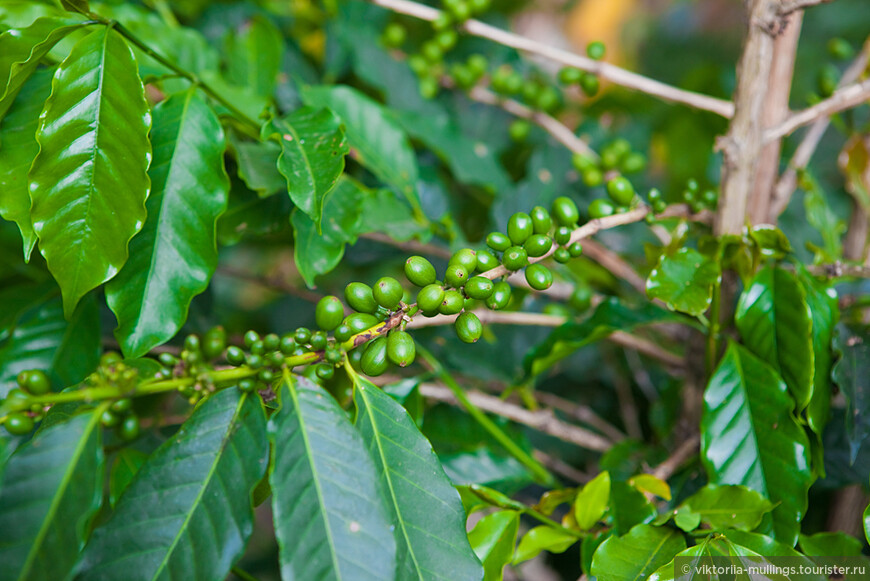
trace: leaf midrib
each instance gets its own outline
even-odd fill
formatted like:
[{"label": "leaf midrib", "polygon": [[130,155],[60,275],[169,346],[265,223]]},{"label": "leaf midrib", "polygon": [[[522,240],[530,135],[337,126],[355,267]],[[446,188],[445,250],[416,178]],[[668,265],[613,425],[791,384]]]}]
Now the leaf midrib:
[{"label": "leaf midrib", "polygon": [[86,444],[90,439],[92,429],[104,412],[109,408],[110,402],[105,402],[93,412],[83,434],[76,447],[58,488],[54,495],[48,511],[34,540],[18,579],[22,581],[27,579],[34,560],[48,531],[48,527],[54,519],[54,515],[69,485],[78,462],[82,455]]}]

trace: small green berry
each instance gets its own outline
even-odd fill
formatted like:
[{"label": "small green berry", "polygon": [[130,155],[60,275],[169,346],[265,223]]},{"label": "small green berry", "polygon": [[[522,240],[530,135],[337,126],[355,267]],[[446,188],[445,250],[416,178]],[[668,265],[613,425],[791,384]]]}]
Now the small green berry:
[{"label": "small green berry", "polygon": [[554,259],[560,264],[564,264],[570,261],[571,256],[568,249],[560,247],[556,249],[553,255]]},{"label": "small green berry", "polygon": [[541,291],[548,289],[552,285],[554,280],[552,272],[546,267],[540,264],[532,264],[525,268],[525,278],[530,287],[536,290]]},{"label": "small green berry", "polygon": [[373,296],[379,305],[391,311],[398,307],[404,293],[401,284],[395,278],[389,277],[381,277],[375,284],[373,288]]},{"label": "small green berry", "polygon": [[483,328],[482,324],[476,314],[466,311],[459,316],[454,323],[455,330],[460,340],[466,343],[475,343],[481,337]]},{"label": "small green berry", "polygon": [[318,327],[323,330],[328,331],[334,330],[341,322],[344,317],[344,309],[340,300],[334,296],[324,296],[317,304],[315,311],[315,320]]},{"label": "small green berry", "polygon": [[551,249],[553,241],[550,237],[544,234],[534,234],[528,238],[523,245],[523,247],[529,257],[540,257],[547,253]]},{"label": "small green berry", "polygon": [[469,273],[474,271],[477,266],[477,253],[473,250],[466,248],[458,251],[452,255],[448,262],[449,265],[458,264],[464,267]]},{"label": "small green berry", "polygon": [[408,33],[403,25],[394,22],[387,25],[383,32],[382,41],[387,47],[396,48],[402,45],[405,41]]},{"label": "small green berry", "polygon": [[492,310],[501,310],[508,306],[511,298],[511,285],[505,281],[501,281],[494,284],[493,292],[485,301],[488,308]]},{"label": "small green berry", "polygon": [[517,271],[528,265],[528,255],[525,249],[520,246],[514,246],[505,251],[502,262],[509,271]]},{"label": "small green berry", "polygon": [[509,125],[508,130],[510,138],[517,143],[522,143],[527,139],[531,131],[532,127],[531,123],[525,119],[516,119]]},{"label": "small green berry", "polygon": [[600,60],[604,57],[606,50],[605,44],[599,41],[595,41],[589,43],[586,48],[587,55],[591,58],[595,60]]},{"label": "small green berry", "polygon": [[417,298],[417,304],[424,313],[429,312],[437,312],[443,300],[445,291],[440,285],[434,284],[430,284],[421,289],[418,293]]},{"label": "small green berry", "polygon": [[566,226],[561,226],[556,229],[554,235],[554,239],[557,244],[562,245],[567,244],[570,240],[572,229]]},{"label": "small green berry", "polygon": [[617,177],[607,182],[607,193],[616,203],[622,206],[629,206],[634,198],[635,192],[632,184],[626,177]]},{"label": "small green berry", "polygon": [[434,266],[426,259],[420,256],[412,256],[405,262],[404,270],[406,278],[413,284],[420,287],[426,286],[435,282],[436,278],[436,272]]},{"label": "small green berry", "polygon": [[570,257],[575,258],[581,256],[583,251],[582,244],[578,241],[579,242],[574,242],[568,246],[567,250]]},{"label": "small green berry", "polygon": [[4,425],[7,431],[12,435],[25,435],[31,432],[35,426],[34,421],[28,414],[21,412],[15,412],[8,414]]},{"label": "small green berry", "polygon": [[592,200],[588,208],[588,212],[592,219],[597,219],[612,215],[615,212],[615,208],[611,202],[603,198]]},{"label": "small green berry", "polygon": [[503,233],[499,232],[491,232],[486,239],[487,246],[497,251],[506,251],[511,245],[511,239]]},{"label": "small green berry", "polygon": [[464,288],[465,292],[470,298],[474,299],[485,300],[493,293],[494,284],[491,280],[483,276],[475,276],[469,279]]},{"label": "small green berry", "polygon": [[378,305],[373,295],[372,288],[362,282],[352,282],[345,287],[345,298],[348,305],[354,310],[359,312],[372,314],[376,312]]},{"label": "small green berry", "polygon": [[575,225],[579,219],[579,212],[577,207],[573,200],[564,196],[559,196],[552,202],[551,213],[556,223],[560,226],[571,227]]},{"label": "small green berry", "polygon": [[508,222],[507,234],[513,245],[521,245],[533,232],[533,224],[530,216],[523,212],[517,212],[512,215]]},{"label": "small green berry", "polygon": [[465,300],[462,294],[456,290],[449,290],[445,292],[441,305],[439,307],[438,312],[445,315],[450,315],[458,313],[463,309]]}]

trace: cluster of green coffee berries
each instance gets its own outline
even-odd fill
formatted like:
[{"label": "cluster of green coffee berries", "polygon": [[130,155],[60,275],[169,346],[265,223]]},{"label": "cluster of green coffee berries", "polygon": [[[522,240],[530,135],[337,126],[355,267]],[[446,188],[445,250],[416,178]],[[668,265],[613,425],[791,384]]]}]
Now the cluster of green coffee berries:
[{"label": "cluster of green coffee berries", "polygon": [[51,384],[47,375],[42,370],[27,370],[19,373],[16,378],[18,387],[11,389],[6,396],[6,402],[11,408],[19,410],[9,413],[6,417],[4,426],[11,435],[22,435],[32,432],[36,422],[41,420],[44,414],[44,405],[30,402],[30,395],[36,396],[43,395],[49,392],[51,388]]},{"label": "cluster of green coffee berries", "polygon": [[[573,67],[565,67],[559,71],[558,76],[559,82],[566,86],[577,85],[587,96],[592,97],[596,95],[600,88],[600,80],[594,73],[586,72]],[[594,60],[599,60],[603,59],[606,49],[605,44],[599,41],[595,41],[588,44],[586,48],[586,52],[589,57]]]},{"label": "cluster of green coffee berries", "polygon": [[627,174],[634,174],[644,170],[647,162],[645,155],[637,151],[633,151],[629,142],[621,137],[606,144],[602,147],[598,158],[578,153],[574,154],[572,158],[572,164],[580,175],[584,184],[590,187],[596,187],[601,185],[616,173]]}]

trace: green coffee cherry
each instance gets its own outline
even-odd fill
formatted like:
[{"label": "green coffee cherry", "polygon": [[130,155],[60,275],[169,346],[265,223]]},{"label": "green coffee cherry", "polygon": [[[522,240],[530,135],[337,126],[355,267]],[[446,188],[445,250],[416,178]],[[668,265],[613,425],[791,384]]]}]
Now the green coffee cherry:
[{"label": "green coffee cherry", "polygon": [[418,77],[425,74],[430,70],[430,66],[426,59],[421,54],[413,54],[409,56],[407,61],[409,66]]},{"label": "green coffee cherry", "polygon": [[535,206],[530,213],[533,225],[533,234],[547,234],[550,230],[552,228],[553,222],[549,212],[543,206]]},{"label": "green coffee cherry", "polygon": [[477,272],[485,272],[499,266],[499,261],[491,253],[484,250],[477,251]]},{"label": "green coffee cherry", "polygon": [[581,243],[578,241],[569,245],[567,249],[569,253],[570,257],[575,258],[579,257],[582,253],[583,249]]},{"label": "green coffee cherry", "polygon": [[262,356],[257,354],[247,354],[245,362],[247,366],[253,369],[258,369],[263,366],[264,361]]},{"label": "green coffee cherry", "polygon": [[572,67],[563,67],[558,73],[557,77],[560,83],[564,85],[569,85],[578,84],[582,78],[584,73],[579,69]]},{"label": "green coffee cherry", "polygon": [[361,369],[366,375],[373,376],[377,376],[383,374],[389,366],[389,360],[387,354],[387,338],[382,336],[370,341],[369,341],[363,353],[360,361]]},{"label": "green coffee cherry", "polygon": [[491,0],[469,0],[469,5],[471,9],[474,14],[482,14],[488,11],[491,5]]},{"label": "green coffee cherry", "polygon": [[259,334],[252,330],[248,330],[245,334],[243,340],[245,348],[250,348],[254,343],[260,340]]},{"label": "green coffee cherry", "polygon": [[25,435],[31,432],[34,428],[34,421],[28,414],[21,412],[13,412],[8,415],[4,425],[7,431],[12,435]]},{"label": "green coffee cherry", "polygon": [[459,316],[454,323],[456,333],[460,340],[466,343],[474,343],[481,337],[483,328],[482,324],[476,314],[466,311]]},{"label": "green coffee cherry", "polygon": [[406,29],[401,24],[393,22],[387,25],[383,32],[382,41],[387,47],[396,48],[400,46],[405,42],[407,35]]},{"label": "green coffee cherry", "polygon": [[202,350],[207,359],[214,359],[220,356],[226,347],[226,330],[221,326],[217,326],[208,330],[204,335],[202,345]]},{"label": "green coffee cherry", "polygon": [[355,334],[352,328],[347,324],[343,323],[335,329],[333,335],[336,340],[343,343],[351,338]]},{"label": "green coffee cherry", "polygon": [[566,226],[561,226],[557,228],[554,234],[554,239],[557,244],[562,245],[567,244],[570,240],[571,234],[572,232],[570,228]]},{"label": "green coffee cherry", "polygon": [[297,344],[302,345],[308,343],[311,337],[311,331],[304,327],[300,327],[295,330],[294,334],[294,338]]},{"label": "green coffee cherry", "polygon": [[629,174],[641,172],[646,166],[647,161],[645,156],[638,152],[632,152],[625,156],[625,158],[621,161],[620,166],[622,173]]},{"label": "green coffee cherry", "polygon": [[589,215],[594,219],[602,218],[611,215],[615,212],[615,208],[611,202],[603,198],[599,198],[590,203],[588,210]]},{"label": "green coffee cherry", "polygon": [[568,249],[560,247],[555,250],[553,256],[556,261],[561,264],[564,264],[570,261],[571,257],[570,253],[569,253]]},{"label": "green coffee cherry", "polygon": [[128,442],[137,439],[140,433],[140,424],[137,416],[131,414],[126,417],[118,428],[118,436],[123,440]]},{"label": "green coffee cherry", "polygon": [[600,91],[600,81],[598,77],[591,73],[585,73],[581,79],[580,84],[581,89],[586,96],[593,97]]},{"label": "green coffee cherry", "polygon": [[632,183],[626,178],[620,176],[609,181],[607,185],[607,193],[616,203],[622,206],[629,206],[634,198],[635,193]]},{"label": "green coffee cherry", "polygon": [[380,323],[381,321],[373,315],[366,313],[355,313],[344,318],[343,325],[347,326],[351,332],[351,336],[364,331]]},{"label": "green coffee cherry", "polygon": [[549,113],[556,111],[561,106],[561,99],[559,91],[553,87],[547,86],[542,89],[537,96],[534,103],[539,110]]},{"label": "green coffee cherry", "polygon": [[581,284],[576,287],[573,292],[568,301],[569,305],[581,312],[585,311],[591,306],[592,292],[591,288],[585,284]]},{"label": "green coffee cherry", "polygon": [[111,428],[117,426],[121,421],[121,417],[110,410],[105,410],[100,417],[100,421],[103,426],[107,428]]},{"label": "green coffee cherry", "polygon": [[447,266],[444,279],[446,284],[453,287],[460,288],[464,286],[468,279],[469,274],[467,269],[461,265],[454,263]]},{"label": "green coffee cherry", "polygon": [[130,412],[133,404],[132,399],[128,398],[122,398],[112,403],[110,409],[115,413],[120,415],[124,415]]},{"label": "green coffee cherry", "polygon": [[468,59],[466,65],[474,74],[478,78],[486,73],[488,66],[488,62],[485,56],[478,54],[472,54]]},{"label": "green coffee cherry", "polygon": [[449,290],[445,292],[441,305],[440,305],[438,310],[440,314],[449,315],[458,313],[463,309],[465,300],[462,294],[456,290]]},{"label": "green coffee cherry", "polygon": [[456,44],[458,40],[458,35],[456,31],[451,29],[447,29],[439,32],[435,37],[435,41],[442,51],[446,52],[452,49]]},{"label": "green coffee cherry", "polygon": [[600,60],[604,57],[606,50],[605,44],[600,41],[595,41],[589,43],[586,48],[587,55],[591,58],[595,60]]},{"label": "green coffee cherry", "polygon": [[295,339],[290,333],[285,333],[281,338],[279,348],[281,352],[285,355],[291,355],[296,348],[296,344]]},{"label": "green coffee cherry", "polygon": [[315,311],[315,320],[318,327],[326,331],[332,331],[340,325],[344,315],[344,309],[340,300],[334,296],[325,296],[317,304]]},{"label": "green coffee cherry", "polygon": [[332,379],[334,375],[334,366],[326,363],[318,363],[315,367],[315,373],[317,377],[325,381]]},{"label": "green coffee cherry", "polygon": [[453,16],[448,12],[442,11],[436,18],[432,23],[433,30],[439,31],[447,29],[452,26],[453,22]]},{"label": "green coffee cherry", "polygon": [[361,282],[352,282],[345,287],[345,298],[348,305],[354,310],[359,312],[373,314],[376,312],[378,304],[374,298],[371,287]]},{"label": "green coffee cherry", "polygon": [[818,92],[823,97],[829,97],[836,91],[840,77],[839,69],[834,64],[826,63],[819,72],[816,79]]},{"label": "green coffee cherry", "polygon": [[256,388],[256,380],[249,378],[244,378],[239,381],[238,385],[238,389],[244,393],[249,393],[253,392]]},{"label": "green coffee cherry", "polygon": [[854,56],[854,49],[850,43],[846,40],[841,38],[831,38],[827,44],[828,53],[834,58],[840,60],[848,60]]},{"label": "green coffee cherry", "polygon": [[477,266],[477,253],[473,250],[465,248],[467,249],[462,249],[453,254],[448,263],[449,265],[458,264],[464,267],[469,273],[474,271]]},{"label": "green coffee cherry", "polygon": [[466,294],[473,299],[485,300],[492,294],[494,285],[491,280],[483,276],[474,276],[468,280],[464,288]]},{"label": "green coffee cherry", "polygon": [[525,278],[530,287],[536,290],[540,291],[548,289],[553,283],[553,274],[548,268],[540,264],[532,264],[525,268]]},{"label": "green coffee cherry", "polygon": [[509,136],[514,142],[519,143],[525,142],[532,130],[532,124],[527,119],[516,119],[509,125],[508,130]]},{"label": "green coffee cherry", "polygon": [[500,232],[491,232],[486,239],[487,246],[497,251],[506,251],[511,245],[511,238]]},{"label": "green coffee cherry", "polygon": [[23,371],[17,375],[17,383],[22,389],[33,395],[42,395],[48,393],[51,388],[50,380],[44,371],[36,369],[33,370]]},{"label": "green coffee cherry", "polygon": [[417,298],[417,304],[424,313],[429,312],[437,312],[443,300],[445,291],[440,285],[434,284],[430,284],[421,289],[418,293]]},{"label": "green coffee cherry", "polygon": [[416,352],[413,338],[406,332],[398,330],[394,330],[388,335],[387,342],[387,356],[391,362],[403,368],[414,362]]},{"label": "green coffee cherry", "polygon": [[562,196],[557,198],[552,202],[551,213],[555,221],[559,226],[570,227],[574,226],[579,219],[579,211],[574,201],[567,197]]},{"label": "green coffee cherry", "polygon": [[511,298],[511,285],[505,281],[501,281],[494,284],[493,292],[486,300],[487,307],[492,310],[501,310],[508,306]]},{"label": "green coffee cherry", "polygon": [[279,348],[280,344],[280,338],[276,333],[271,333],[264,336],[263,341],[264,347],[266,351],[273,351]]},{"label": "green coffee cherry", "polygon": [[227,348],[226,357],[227,361],[232,365],[237,366],[243,364],[245,359],[245,354],[243,350],[236,346],[230,346]]},{"label": "green coffee cherry", "polygon": [[523,246],[529,257],[538,257],[542,256],[548,252],[552,246],[552,239],[548,236],[544,234],[534,234],[525,241]]},{"label": "green coffee cherry", "polygon": [[406,278],[414,285],[421,287],[434,283],[436,279],[436,272],[434,266],[426,259],[420,256],[412,256],[405,262],[404,270]]},{"label": "green coffee cherry", "polygon": [[443,59],[444,51],[440,45],[433,40],[429,40],[421,45],[421,53],[423,56],[429,63],[434,64],[440,63]]},{"label": "green coffee cherry", "polygon": [[502,262],[507,269],[511,271],[516,271],[521,269],[528,264],[528,254],[524,248],[520,246],[512,246],[504,253]]},{"label": "green coffee cherry", "polygon": [[317,351],[324,350],[328,342],[328,338],[324,331],[319,331],[312,334],[310,340],[310,345],[313,351]]},{"label": "green coffee cherry", "polygon": [[572,156],[572,164],[578,172],[582,173],[590,169],[596,169],[598,165],[597,160],[589,156],[579,153],[574,153]]},{"label": "green coffee cherry", "polygon": [[602,184],[604,177],[604,173],[600,169],[596,168],[591,168],[588,170],[583,172],[582,177],[584,184],[589,187],[596,187]]},{"label": "green coffee cherry", "polygon": [[508,223],[507,232],[510,239],[513,245],[522,245],[525,240],[533,233],[533,224],[530,216],[523,212],[517,212],[511,216]]},{"label": "green coffee cherry", "polygon": [[374,298],[379,305],[391,311],[398,307],[404,293],[403,289],[399,281],[391,277],[381,277],[375,284],[372,290]]}]

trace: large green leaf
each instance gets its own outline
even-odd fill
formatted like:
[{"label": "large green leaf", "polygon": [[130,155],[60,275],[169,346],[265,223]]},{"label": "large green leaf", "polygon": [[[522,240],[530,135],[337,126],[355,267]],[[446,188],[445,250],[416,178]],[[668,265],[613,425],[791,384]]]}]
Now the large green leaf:
[{"label": "large green leaf", "polygon": [[277,81],[284,45],[284,41],[280,31],[269,19],[262,15],[256,15],[244,22],[239,29],[226,36],[225,49],[227,66],[226,77],[228,81],[238,86],[250,88],[258,95],[264,97],[271,96]]},{"label": "large green leaf", "polygon": [[398,241],[406,241],[415,237],[424,241],[430,233],[428,227],[414,220],[412,209],[407,204],[400,200],[392,190],[384,189],[377,189],[367,196],[362,206],[362,218],[361,227],[362,233],[375,232],[383,233]]},{"label": "large green leaf", "polygon": [[265,473],[268,453],[264,412],[258,399],[230,388],[211,396],[199,406],[176,433],[147,459],[121,497],[111,518],[95,530],[85,549],[78,579],[173,580],[222,580],[243,552],[253,529],[252,491]]},{"label": "large green leaf", "polygon": [[87,538],[91,519],[99,508],[102,500],[104,472],[100,417],[106,407],[101,407],[89,413],[82,414],[37,433],[32,440],[21,446],[10,459],[4,472],[0,492],[0,573],[3,579],[55,581],[65,579],[77,561]]},{"label": "large green leaf", "polygon": [[769,366],[738,344],[731,343],[706,389],[701,427],[701,452],[710,482],[718,484],[741,484],[759,492],[778,505],[773,512],[774,538],[786,544],[794,545],[807,505],[807,492],[812,480],[809,464],[809,446],[806,434],[792,415],[793,402],[784,383]]},{"label": "large green leaf", "polygon": [[599,546],[595,552],[592,563],[592,574],[600,581],[629,581],[642,580],[667,563],[678,553],[686,548],[685,541],[681,533],[669,528],[640,524],[621,537],[610,537]]},{"label": "large green leaf", "polygon": [[663,255],[658,264],[651,272],[647,281],[647,294],[652,298],[658,298],[664,301],[670,309],[698,316],[703,314],[711,304],[713,287],[721,278],[721,272],[718,263],[706,257],[692,248],[680,248],[676,253]]},{"label": "large green leaf", "polygon": [[833,363],[832,344],[834,329],[839,318],[839,311],[837,293],[831,286],[817,282],[805,272],[801,272],[801,282],[806,294],[806,300],[812,316],[812,342],[814,367],[812,395],[806,410],[807,424],[820,437],[829,419],[831,398],[831,372]]},{"label": "large green leaf", "polygon": [[149,172],[153,188],[146,205],[148,214],[144,227],[130,242],[130,258],[118,274],[106,287],[107,302],[117,316],[119,324],[115,334],[126,356],[137,357],[172,337],[185,322],[191,300],[206,288],[217,265],[215,223],[226,208],[229,180],[224,168],[223,157],[225,146],[224,134],[217,116],[193,88],[163,102],[154,111],[154,130],[151,137],[155,156]]},{"label": "large green leaf", "polygon": [[522,538],[517,548],[512,562],[516,564],[536,557],[540,552],[545,550],[551,553],[561,553],[579,541],[578,536],[550,526],[542,525],[530,529]]},{"label": "large green leaf", "polygon": [[51,17],[46,17],[38,19],[26,28],[7,31],[0,35],[0,120],[2,120],[24,84],[37,68],[42,58],[63,38],[72,32],[86,25],[80,19]]},{"label": "large green leaf", "polygon": [[855,462],[859,452],[870,436],[870,386],[867,382],[868,373],[870,373],[870,334],[855,329],[842,323],[837,326],[837,333],[834,339],[834,346],[841,356],[833,368],[833,378],[846,399],[845,427],[850,449],[850,461]]},{"label": "large green leaf", "polygon": [[752,282],[740,296],[735,315],[736,325],[746,346],[754,353],[780,373],[797,405],[797,411],[803,410],[809,402],[812,395],[814,365],[812,319],[805,292],[792,273],[778,267],[767,267],[758,272]]},{"label": "large green leaf", "polygon": [[502,581],[504,566],[511,561],[516,541],[519,525],[519,512],[510,510],[503,510],[488,515],[479,520],[472,531],[468,535],[468,539],[476,554],[484,566],[484,581]]},{"label": "large green leaf", "polygon": [[398,567],[397,580],[443,579],[447,581],[480,580],[483,574],[480,564],[471,549],[465,530],[466,517],[458,494],[446,476],[433,449],[402,406],[366,379],[356,375],[354,397],[357,410],[355,424],[361,434],[376,465],[396,530]]},{"label": "large green leaf", "polygon": [[629,332],[635,327],[657,322],[685,322],[686,318],[669,312],[650,303],[644,303],[634,308],[613,297],[599,304],[588,318],[579,323],[569,322],[555,329],[545,340],[528,352],[523,361],[523,366],[526,374],[537,375],[581,347],[602,339],[618,330]]},{"label": "large green leaf", "polygon": [[17,223],[22,236],[25,261],[29,261],[32,250],[37,240],[30,217],[31,203],[27,176],[31,165],[39,150],[35,137],[43,104],[50,94],[53,69],[42,69],[34,74],[21,90],[5,118],[0,123],[0,192],[0,217]]},{"label": "large green leaf", "polygon": [[114,276],[127,260],[129,240],[140,230],[145,219],[145,202],[150,186],[147,170],[151,157],[151,147],[148,139],[151,117],[132,52],[122,37],[109,28],[100,28],[78,42],[56,72],[51,95],[45,106],[37,135],[40,148],[29,174],[33,225],[39,239],[39,248],[63,292],[65,314],[70,315],[84,294]]},{"label": "large green leaf", "polygon": [[61,301],[56,291],[49,298],[42,294],[34,294],[32,303],[24,310],[12,328],[9,339],[0,349],[0,397],[4,396],[15,384],[15,377],[21,371],[31,369],[41,369],[48,372],[56,388],[73,385],[81,381],[97,367],[101,350],[99,311],[92,296],[82,301],[68,321],[64,317]]},{"label": "large green leaf", "polygon": [[742,486],[734,485],[726,485],[722,486],[709,484],[683,502],[676,512],[677,518],[682,513],[692,513],[698,515],[700,522],[707,524],[713,529],[733,528],[750,531],[759,525],[764,514],[772,510],[774,506],[758,492]]},{"label": "large green leaf", "polygon": [[329,393],[304,377],[294,377],[282,387],[282,409],[269,420],[269,433],[272,444],[272,466],[270,480],[276,536],[279,544],[282,575],[284,579],[303,579],[361,581],[391,579],[396,567],[396,545],[375,466],[360,435],[355,431],[346,414]]},{"label": "large green leaf", "polygon": [[383,106],[353,88],[345,86],[317,86],[303,88],[301,95],[306,104],[319,107],[327,106],[338,115],[344,123],[349,144],[356,152],[355,158],[384,182],[394,187],[408,199],[415,211],[419,215],[420,204],[416,189],[418,170],[416,159],[407,136]]},{"label": "large green leaf", "polygon": [[309,287],[313,287],[317,276],[329,272],[336,267],[344,254],[345,243],[355,243],[361,222],[360,207],[366,194],[351,179],[342,179],[324,204],[324,214],[326,218],[321,225],[322,233],[318,234],[318,226],[304,213],[297,208],[292,213],[291,220],[294,230],[294,256],[297,268]]},{"label": "large green leaf", "polygon": [[264,138],[275,136],[282,148],[277,163],[277,168],[287,181],[288,192],[293,203],[307,215],[321,232],[324,198],[335,186],[344,168],[344,157],[349,149],[338,118],[328,109],[314,109],[305,107],[286,117],[273,120],[263,128]]},{"label": "large green leaf", "polygon": [[613,533],[620,535],[627,534],[635,525],[650,523],[655,519],[657,512],[655,505],[642,493],[634,487],[622,481],[615,480],[611,482],[609,509],[613,520]]},{"label": "large green leaf", "polygon": [[573,513],[576,521],[581,530],[587,530],[593,527],[601,518],[607,510],[610,498],[611,480],[608,471],[603,471],[583,487],[577,494],[573,504]]},{"label": "large green leaf", "polygon": [[229,132],[229,138],[230,148],[235,157],[238,166],[237,171],[239,178],[252,190],[264,198],[285,190],[288,183],[278,170],[277,162],[282,150],[280,144],[270,141],[245,141],[233,132]]}]

